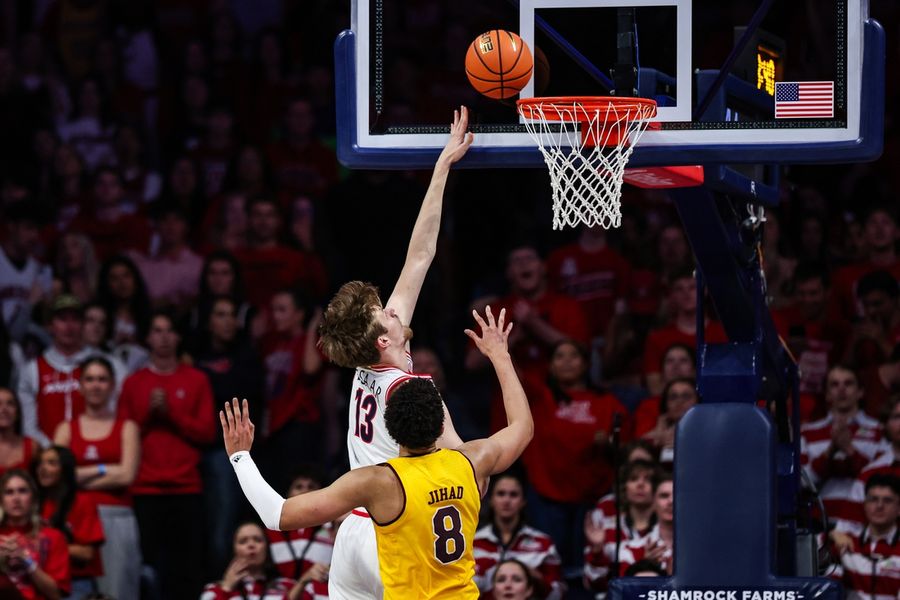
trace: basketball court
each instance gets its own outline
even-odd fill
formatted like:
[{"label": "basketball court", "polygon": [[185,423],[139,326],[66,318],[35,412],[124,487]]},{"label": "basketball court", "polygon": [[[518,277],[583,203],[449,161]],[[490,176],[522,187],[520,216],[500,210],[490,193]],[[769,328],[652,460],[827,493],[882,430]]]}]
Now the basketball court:
[{"label": "basketball court", "polygon": [[[840,586],[818,575],[814,539],[800,519],[799,412],[796,365],[776,333],[766,305],[759,248],[766,207],[777,206],[780,165],[870,161],[881,155],[884,124],[885,32],[868,14],[867,0],[824,0],[816,3],[776,0],[718,2],[713,0],[456,0],[448,9],[454,23],[436,32],[433,46],[413,49],[404,38],[401,0],[353,0],[352,27],[335,40],[339,160],[352,169],[430,169],[448,137],[447,117],[460,103],[470,106],[476,142],[459,165],[468,168],[547,167],[552,175],[546,198],[554,203],[554,229],[585,223],[614,228],[619,223],[621,184],[665,188],[680,217],[697,260],[698,295],[709,294],[730,341],[706,345],[698,314],[698,388],[702,401],[679,424],[675,473],[675,575],[657,580],[618,579],[611,585],[611,598],[715,600],[800,600],[807,597],[840,598]],[[495,100],[479,94],[469,85],[464,67],[469,44],[491,30],[514,31],[528,48],[535,69],[519,94]],[[432,75],[427,105],[409,103],[397,75],[408,60]],[[760,398],[775,407],[770,413],[756,407]],[[507,83],[517,87],[524,75],[516,71]]]}]

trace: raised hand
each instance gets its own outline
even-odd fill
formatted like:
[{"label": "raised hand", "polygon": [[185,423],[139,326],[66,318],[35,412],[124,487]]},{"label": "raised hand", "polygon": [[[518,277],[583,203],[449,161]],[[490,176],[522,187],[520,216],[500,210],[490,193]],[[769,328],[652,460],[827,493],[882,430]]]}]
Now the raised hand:
[{"label": "raised hand", "polygon": [[481,330],[481,336],[469,329],[464,330],[465,334],[474,341],[475,345],[483,355],[492,360],[498,357],[508,356],[508,338],[513,326],[512,322],[505,326],[505,309],[501,309],[498,319],[495,321],[490,305],[485,308],[485,318],[481,317],[477,311],[473,310],[473,315]]},{"label": "raised hand", "polygon": [[248,563],[246,559],[236,557],[231,561],[226,570],[221,581],[221,586],[228,591],[234,591],[244,577],[248,575]]},{"label": "raised hand", "polygon": [[461,106],[459,110],[454,110],[454,122],[451,124],[450,137],[439,158],[439,161],[445,161],[452,165],[463,157],[474,140],[474,134],[467,132],[468,122],[468,110],[465,106]]},{"label": "raised hand", "polygon": [[249,406],[246,398],[240,405],[237,398],[233,398],[230,403],[226,402],[219,416],[223,431],[223,435],[226,453],[230,456],[239,451],[247,451],[251,449],[254,437],[255,427],[249,417]]}]

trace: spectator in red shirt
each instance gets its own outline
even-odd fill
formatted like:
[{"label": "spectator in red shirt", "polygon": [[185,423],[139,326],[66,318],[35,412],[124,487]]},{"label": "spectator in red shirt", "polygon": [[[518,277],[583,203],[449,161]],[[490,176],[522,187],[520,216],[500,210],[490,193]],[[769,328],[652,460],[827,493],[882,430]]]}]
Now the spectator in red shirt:
[{"label": "spectator in red shirt", "polygon": [[292,249],[279,241],[283,232],[283,221],[279,206],[273,199],[266,197],[256,197],[247,204],[248,228],[248,245],[235,253],[241,264],[249,300],[254,307],[261,308],[266,307],[277,290],[299,287],[312,297],[319,298],[326,292],[327,280],[323,265],[317,256]]},{"label": "spectator in red shirt", "polygon": [[833,286],[832,307],[834,316],[846,320],[851,321],[864,315],[863,307],[859,303],[856,289],[860,279],[869,272],[876,270],[886,270],[896,279],[900,279],[900,258],[895,250],[898,236],[897,221],[893,206],[877,205],[868,210],[863,219],[863,235],[868,254],[866,260],[856,264],[849,265],[837,270],[833,277]]},{"label": "spectator in red shirt", "polygon": [[606,232],[603,228],[582,226],[577,241],[558,249],[550,254],[547,261],[548,280],[552,289],[570,296],[580,304],[587,319],[590,337],[604,337],[610,320],[615,313],[624,311],[630,283],[631,265],[617,252],[608,246]]},{"label": "spectator in red shirt", "polygon": [[337,182],[337,162],[334,152],[317,140],[314,135],[315,119],[311,103],[306,98],[297,98],[288,103],[285,118],[284,139],[270,146],[267,150],[268,157],[273,170],[276,182],[279,188],[291,194],[307,193],[320,197]]},{"label": "spectator in red shirt", "polygon": [[38,485],[42,516],[49,524],[63,533],[68,542],[71,576],[71,593],[77,597],[95,591],[95,577],[103,574],[99,548],[104,541],[104,532],[97,511],[97,507],[92,497],[77,489],[75,457],[69,449],[61,446],[51,446],[39,452],[32,466],[33,475]]},{"label": "spectator in red shirt", "polygon": [[[671,274],[668,292],[668,308],[672,318],[667,325],[650,331],[645,342],[643,368],[647,388],[652,395],[658,395],[662,390],[664,384],[660,369],[665,350],[676,343],[682,343],[696,350],[697,320],[697,292],[693,269],[686,268]],[[719,325],[707,323],[705,334],[708,342],[725,341],[724,333]]]},{"label": "spectator in red shirt", "polygon": [[106,359],[94,356],[81,363],[80,387],[85,400],[85,413],[71,421],[61,423],[57,428],[54,438],[55,443],[70,448],[75,458],[77,483],[96,504],[106,541],[101,549],[102,575],[97,578],[99,590],[115,598],[137,598],[140,593],[140,579],[141,559],[137,522],[134,514],[129,487],[136,477],[140,460],[140,440],[138,428],[134,422],[116,416],[112,401],[115,388],[111,365]]},{"label": "spectator in red shirt", "polygon": [[207,377],[199,370],[178,363],[178,348],[180,338],[171,315],[158,310],[151,318],[147,341],[151,357],[147,367],[136,372],[125,381],[119,401],[119,416],[137,422],[141,435],[141,464],[133,487],[135,512],[139,523],[143,561],[155,570],[163,597],[175,600],[195,600],[202,587],[203,570],[197,566],[197,558],[203,556],[205,533],[200,468],[201,448],[214,442],[216,433],[212,392]]},{"label": "spectator in red shirt", "polygon": [[66,540],[61,532],[44,524],[39,517],[39,505],[37,485],[25,470],[15,469],[6,472],[0,479],[0,507],[3,513],[0,522],[0,591],[13,597],[28,600],[45,600],[56,599],[68,594],[70,583],[69,555]]},{"label": "spectator in red shirt", "polygon": [[123,204],[124,192],[120,175],[116,169],[109,167],[98,168],[94,178],[93,210],[87,213],[83,212],[71,223],[69,230],[87,235],[93,242],[99,261],[105,261],[118,253],[128,249],[147,250],[151,233],[151,226],[144,217],[124,212],[122,208]]},{"label": "spectator in red shirt", "polygon": [[28,469],[34,454],[40,447],[35,440],[22,434],[22,421],[21,406],[15,393],[8,388],[0,387],[0,475],[10,469]]},{"label": "spectator in red shirt", "polygon": [[562,554],[563,564],[581,568],[584,517],[590,505],[611,487],[613,480],[611,457],[611,435],[615,426],[628,431],[623,421],[629,412],[613,395],[592,390],[587,383],[588,356],[585,350],[573,341],[563,341],[556,345],[551,356],[549,374],[546,381],[528,381],[529,397],[535,424],[534,438],[523,457],[531,486],[529,501],[533,509],[533,524],[553,537]]},{"label": "spectator in red shirt", "polygon": [[877,270],[868,273],[859,279],[856,292],[859,301],[863,308],[863,318],[853,326],[853,330],[847,345],[846,361],[860,368],[880,364],[889,358],[894,348],[900,341],[900,287],[896,278],[889,271]]},{"label": "spectator in red shirt", "polygon": [[[586,346],[589,338],[585,317],[579,304],[571,298],[551,290],[547,282],[545,264],[534,246],[526,244],[514,248],[508,253],[506,274],[509,285],[509,295],[490,303],[496,313],[506,308],[507,318],[516,324],[509,337],[510,354],[527,378],[540,379],[546,377],[551,351],[556,344],[568,338]],[[464,361],[466,368],[471,371],[484,369],[490,363],[471,343]],[[503,413],[499,395],[495,394],[491,410],[492,432],[502,427]]]}]

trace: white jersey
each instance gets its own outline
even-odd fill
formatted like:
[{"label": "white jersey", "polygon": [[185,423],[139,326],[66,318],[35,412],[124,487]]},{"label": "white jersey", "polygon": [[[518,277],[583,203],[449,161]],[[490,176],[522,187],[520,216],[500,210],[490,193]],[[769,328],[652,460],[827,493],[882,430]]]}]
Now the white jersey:
[{"label": "white jersey", "polygon": [[384,412],[389,396],[398,385],[414,377],[431,377],[412,373],[411,359],[407,354],[409,363],[408,371],[390,366],[374,366],[357,368],[355,375],[350,399],[347,441],[349,461],[351,469],[383,463],[399,455],[399,446],[388,433],[384,420]]}]

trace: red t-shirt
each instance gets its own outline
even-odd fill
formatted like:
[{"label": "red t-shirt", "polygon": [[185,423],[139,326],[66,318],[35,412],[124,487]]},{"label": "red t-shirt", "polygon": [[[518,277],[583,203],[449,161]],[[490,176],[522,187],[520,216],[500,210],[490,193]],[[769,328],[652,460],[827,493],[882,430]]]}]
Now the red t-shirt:
[{"label": "red t-shirt", "polygon": [[262,338],[260,344],[266,376],[265,381],[267,416],[267,423],[264,429],[268,434],[276,432],[289,422],[295,420],[302,422],[315,422],[319,420],[320,410],[317,401],[319,386],[318,377],[305,375],[302,365],[305,351],[306,335],[289,338],[276,334],[270,334]]},{"label": "red t-shirt", "polygon": [[627,261],[611,248],[605,247],[595,252],[587,252],[577,242],[558,249],[551,254],[547,261],[547,272],[550,284],[553,289],[566,294],[577,301],[583,309],[591,336],[605,336],[608,323],[614,314],[616,301],[628,295],[631,267]]},{"label": "red t-shirt", "polygon": [[[586,323],[580,304],[568,297],[548,290],[537,300],[527,300],[514,295],[507,296],[492,304],[492,311],[495,316],[499,315],[501,309],[505,307],[507,321],[515,321],[514,306],[519,302],[524,302],[530,305],[540,318],[569,338],[587,347],[589,336]],[[541,380],[546,377],[550,356],[551,348],[527,332],[523,324],[516,324],[522,338],[510,345],[510,353],[518,369],[527,377]],[[495,386],[491,407],[491,431],[497,431],[503,427],[506,421],[499,387]]]},{"label": "red t-shirt", "polygon": [[[36,560],[41,569],[48,574],[61,591],[63,596],[67,595],[70,589],[71,581],[68,547],[66,539],[60,531],[45,525],[40,526],[36,536],[32,534],[32,527],[15,527],[3,524],[0,528],[0,536],[17,536],[19,545],[27,548],[26,552],[32,559]],[[24,600],[41,600],[46,597],[38,593],[26,571],[25,564],[0,575],[0,590],[13,586]]]},{"label": "red t-shirt", "polygon": [[[569,391],[570,401],[557,401],[548,387],[540,381],[529,380],[527,389],[535,425],[534,437],[523,457],[531,485],[543,496],[559,502],[592,502],[610,489],[613,481],[612,466],[603,448],[595,444],[595,434],[601,430],[608,435],[612,432],[614,416],[617,412],[624,419],[629,413],[613,394],[584,390]],[[630,429],[623,424],[623,431]]]},{"label": "red t-shirt", "polygon": [[52,439],[57,426],[62,422],[73,418],[83,413],[85,409],[84,399],[80,390],[80,368],[76,367],[70,371],[57,370],[43,355],[36,359],[38,374],[38,389],[35,401],[37,412],[38,427],[48,438]]},{"label": "red t-shirt", "polygon": [[[95,546],[94,558],[86,564],[77,564],[73,559],[71,566],[71,577],[97,577],[103,574],[102,562],[100,554],[100,547],[105,540],[103,528],[98,514],[96,505],[91,497],[79,491],[75,495],[73,503],[66,518],[66,525],[71,533],[73,544]],[[51,499],[46,499],[41,508],[41,516],[49,522],[57,509],[57,503]],[[114,549],[119,552],[124,549]]]},{"label": "red t-shirt", "polygon": [[[91,466],[101,464],[119,464],[122,459],[122,431],[125,420],[117,417],[108,436],[104,438],[87,440],[83,437],[80,427],[80,419],[77,418],[70,422],[70,449],[74,454],[77,466]],[[97,505],[132,506],[129,488],[125,487],[117,490],[85,490],[83,493],[91,497]]]},{"label": "red t-shirt", "polygon": [[[180,365],[172,374],[160,374],[148,367],[138,371],[125,380],[119,400],[119,418],[135,420],[141,432],[141,461],[137,477],[131,489],[134,494],[198,494],[203,490],[198,467],[201,456],[201,447],[214,442],[217,430],[213,416],[214,412],[212,391],[206,375],[191,367]],[[168,410],[166,416],[150,415],[150,394],[155,389],[162,389],[166,394]]]},{"label": "red t-shirt", "polygon": [[238,250],[235,254],[241,264],[248,301],[257,308],[265,309],[274,294],[281,290],[300,286],[314,298],[322,297],[327,290],[327,277],[321,260],[315,255],[298,251],[284,246],[278,246],[270,248],[252,248],[248,247]]}]

